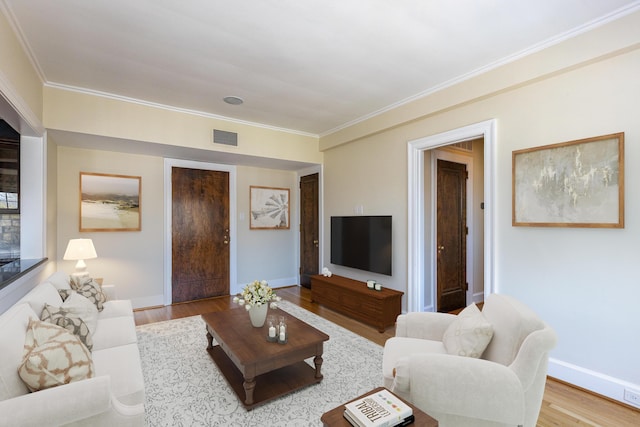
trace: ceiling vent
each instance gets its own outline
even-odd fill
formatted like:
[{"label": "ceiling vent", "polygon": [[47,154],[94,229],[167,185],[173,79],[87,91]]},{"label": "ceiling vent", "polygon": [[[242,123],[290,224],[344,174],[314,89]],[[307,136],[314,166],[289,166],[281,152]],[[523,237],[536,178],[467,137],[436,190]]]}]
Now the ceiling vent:
[{"label": "ceiling vent", "polygon": [[225,131],[214,129],[213,132],[213,142],[215,143],[234,146],[238,146],[237,137],[237,133]]}]

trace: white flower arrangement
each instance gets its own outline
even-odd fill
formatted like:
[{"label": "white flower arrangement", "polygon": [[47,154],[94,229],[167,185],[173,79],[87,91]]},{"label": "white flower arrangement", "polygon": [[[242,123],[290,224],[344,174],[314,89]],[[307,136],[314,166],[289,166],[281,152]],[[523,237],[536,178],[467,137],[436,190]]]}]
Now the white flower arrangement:
[{"label": "white flower arrangement", "polygon": [[264,304],[270,303],[270,308],[277,309],[277,302],[282,300],[275,293],[265,280],[260,281],[256,280],[246,285],[241,293],[233,298],[233,302],[245,307],[247,311],[251,309],[254,306],[258,307]]}]

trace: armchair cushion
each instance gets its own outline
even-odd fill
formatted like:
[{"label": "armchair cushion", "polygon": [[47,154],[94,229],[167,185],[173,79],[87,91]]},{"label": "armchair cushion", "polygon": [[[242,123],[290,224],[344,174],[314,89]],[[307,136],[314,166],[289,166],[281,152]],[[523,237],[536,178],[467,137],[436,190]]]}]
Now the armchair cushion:
[{"label": "armchair cushion", "polygon": [[474,303],[465,308],[450,325],[445,332],[443,338],[443,344],[449,354],[476,358],[480,358],[490,341],[493,335],[493,328],[485,319],[481,312]]}]

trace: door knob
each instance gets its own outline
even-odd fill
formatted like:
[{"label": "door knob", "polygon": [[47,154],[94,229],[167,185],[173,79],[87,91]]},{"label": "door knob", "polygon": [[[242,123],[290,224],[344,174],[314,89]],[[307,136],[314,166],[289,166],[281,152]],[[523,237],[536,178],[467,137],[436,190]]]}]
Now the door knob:
[{"label": "door knob", "polygon": [[313,242],[315,246],[315,247],[319,247],[319,240],[315,239],[314,241],[313,239]]},{"label": "door knob", "polygon": [[446,248],[442,245],[438,245],[437,248],[438,253],[440,253]]}]

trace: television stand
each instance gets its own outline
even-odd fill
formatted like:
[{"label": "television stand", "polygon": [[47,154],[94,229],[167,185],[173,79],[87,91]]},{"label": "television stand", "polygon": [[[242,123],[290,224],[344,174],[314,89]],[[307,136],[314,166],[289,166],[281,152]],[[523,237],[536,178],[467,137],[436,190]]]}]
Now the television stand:
[{"label": "television stand", "polygon": [[386,328],[395,324],[397,316],[401,313],[401,300],[404,293],[399,291],[387,288],[377,291],[368,288],[365,282],[358,281],[344,277],[335,275],[328,277],[321,275],[313,275],[311,279],[311,300],[364,323],[376,327],[381,334]]}]

